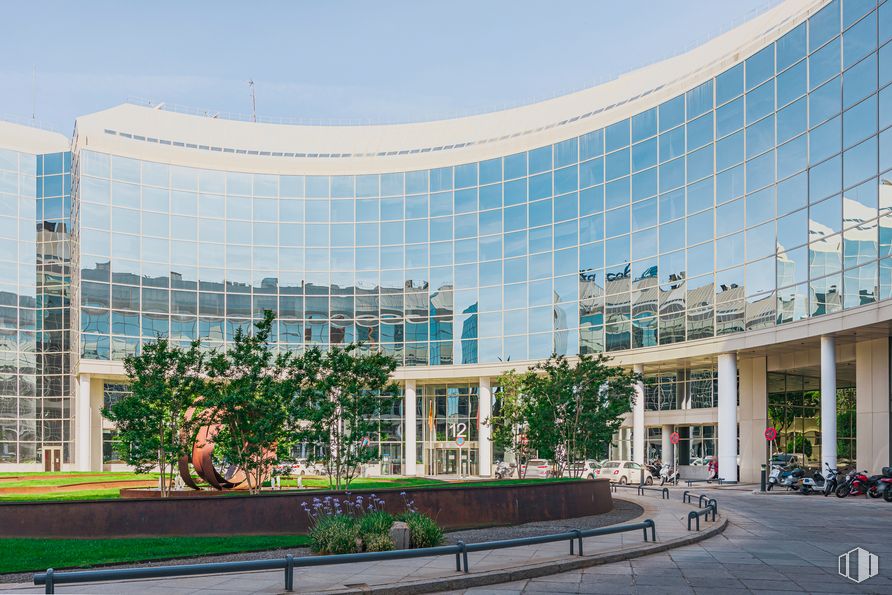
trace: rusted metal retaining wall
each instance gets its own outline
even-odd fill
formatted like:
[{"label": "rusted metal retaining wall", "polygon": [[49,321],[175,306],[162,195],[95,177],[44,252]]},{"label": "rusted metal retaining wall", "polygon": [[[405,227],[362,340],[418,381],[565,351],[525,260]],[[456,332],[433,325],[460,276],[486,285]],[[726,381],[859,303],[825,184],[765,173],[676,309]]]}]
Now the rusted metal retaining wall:
[{"label": "rusted metal retaining wall", "polygon": [[[186,497],[158,498],[124,498],[112,500],[0,503],[0,537],[106,538],[148,536],[207,536],[301,534],[308,531],[308,518],[302,507],[302,501],[312,505],[313,499],[328,496],[344,498],[343,492],[285,492],[267,493],[257,496],[239,493],[214,496],[195,495]],[[609,512],[613,507],[608,481],[599,479],[522,485],[474,486],[365,490],[353,491],[352,496],[360,494],[367,498],[372,493],[385,500],[385,508],[395,514],[406,509],[400,492],[404,492],[418,510],[434,517],[443,528],[454,529],[517,524],[538,521],[566,519]]]}]

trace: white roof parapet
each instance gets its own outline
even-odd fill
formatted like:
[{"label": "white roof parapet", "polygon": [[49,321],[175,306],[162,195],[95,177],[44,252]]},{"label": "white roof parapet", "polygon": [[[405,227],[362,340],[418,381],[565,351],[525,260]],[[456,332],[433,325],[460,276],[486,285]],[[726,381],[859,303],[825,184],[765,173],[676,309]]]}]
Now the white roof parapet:
[{"label": "white roof parapet", "polygon": [[826,4],[827,0],[786,0],[743,24],[683,54],[628,73],[602,85],[522,107],[459,118],[407,124],[357,126],[314,126],[247,122],[184,114],[127,104],[78,118],[75,150],[88,149],[136,158],[204,168],[271,173],[343,174],[348,173],[379,173],[429,168],[483,160],[543,146],[594,130],[659,104],[701,84],[776,40]]},{"label": "white roof parapet", "polygon": [[38,128],[0,120],[0,148],[37,155],[38,154],[63,152],[70,150],[70,140],[62,134]]}]

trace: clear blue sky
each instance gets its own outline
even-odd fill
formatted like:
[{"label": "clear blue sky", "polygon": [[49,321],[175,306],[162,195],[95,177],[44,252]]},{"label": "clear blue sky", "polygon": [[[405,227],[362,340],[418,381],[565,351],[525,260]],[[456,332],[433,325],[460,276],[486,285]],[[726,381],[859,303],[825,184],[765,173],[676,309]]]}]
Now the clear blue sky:
[{"label": "clear blue sky", "polygon": [[528,0],[282,1],[150,2],[48,0],[4,3],[0,39],[0,116],[31,117],[33,72],[36,68],[36,119],[67,134],[72,130],[74,117],[113,106],[132,96],[216,111],[251,113],[248,79],[255,80],[258,116],[323,119],[368,119],[375,122],[429,119],[490,110],[562,94],[678,52],[769,6],[765,0],[692,0],[538,1]]}]

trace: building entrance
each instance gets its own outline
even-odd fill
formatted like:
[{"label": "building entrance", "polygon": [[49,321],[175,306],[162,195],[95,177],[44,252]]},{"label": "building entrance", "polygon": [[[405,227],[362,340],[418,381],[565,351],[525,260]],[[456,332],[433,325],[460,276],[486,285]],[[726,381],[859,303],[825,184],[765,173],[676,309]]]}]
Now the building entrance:
[{"label": "building entrance", "polygon": [[57,472],[61,471],[62,455],[62,447],[45,447],[43,450],[43,454],[44,470],[47,472]]},{"label": "building entrance", "polygon": [[422,427],[418,433],[421,438],[421,458],[425,475],[457,475],[464,476],[478,474],[478,437],[479,431],[478,408],[478,389],[477,385],[459,384],[431,385],[419,387]]},{"label": "building entrance", "polygon": [[461,448],[435,448],[433,460],[434,466],[431,475],[451,475],[468,476],[477,474],[477,451],[476,447],[470,448],[464,446]]}]

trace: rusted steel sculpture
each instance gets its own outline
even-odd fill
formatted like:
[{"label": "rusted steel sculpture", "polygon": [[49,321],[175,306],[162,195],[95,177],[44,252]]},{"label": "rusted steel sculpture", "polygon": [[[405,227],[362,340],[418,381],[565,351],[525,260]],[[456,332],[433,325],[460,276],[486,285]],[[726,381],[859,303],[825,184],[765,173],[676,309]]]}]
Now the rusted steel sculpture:
[{"label": "rusted steel sculpture", "polygon": [[[214,437],[220,432],[222,425],[211,421],[215,418],[213,409],[204,410],[198,414],[206,423],[200,425],[194,439],[191,457],[191,464],[197,475],[215,489],[220,490],[237,488],[247,480],[246,472],[236,465],[229,465],[222,474],[218,470],[213,463]],[[192,476],[189,469],[190,457],[183,456],[178,463],[179,473],[185,485],[196,490],[201,489]],[[263,458],[267,460],[275,457],[275,449],[264,451]],[[195,409],[191,408],[186,414],[187,419],[192,419],[196,414]]]}]

